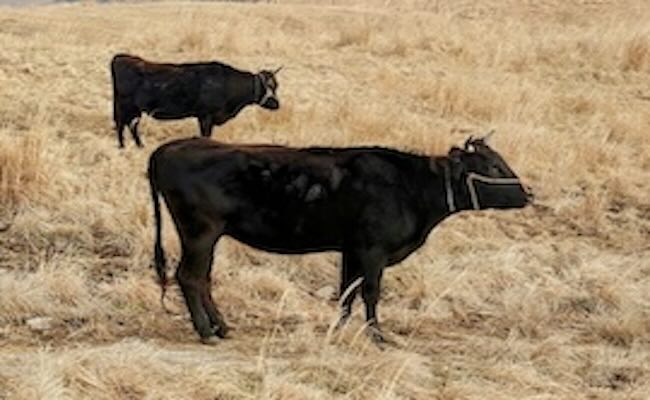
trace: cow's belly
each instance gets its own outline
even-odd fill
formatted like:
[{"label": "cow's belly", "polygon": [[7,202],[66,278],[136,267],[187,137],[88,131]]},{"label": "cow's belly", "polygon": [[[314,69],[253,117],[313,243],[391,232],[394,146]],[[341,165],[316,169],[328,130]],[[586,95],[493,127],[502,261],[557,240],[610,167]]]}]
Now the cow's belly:
[{"label": "cow's belly", "polygon": [[261,213],[252,213],[243,218],[230,221],[226,224],[226,234],[252,247],[271,252],[289,254],[298,254],[342,249],[343,233],[340,226],[335,222],[335,216],[326,219],[326,215],[306,215],[299,217],[290,214],[284,215],[265,215]]},{"label": "cow's belly", "polygon": [[147,114],[156,119],[163,120],[169,120],[186,118],[195,116],[194,112],[188,110],[176,109],[153,109],[155,110],[148,111]]},{"label": "cow's belly", "polygon": [[304,236],[284,237],[280,238],[276,237],[256,235],[250,235],[244,232],[229,233],[229,235],[241,242],[255,248],[269,252],[283,254],[303,254],[315,252],[332,251],[341,250],[342,246],[335,241],[323,240],[319,238],[312,238]]}]

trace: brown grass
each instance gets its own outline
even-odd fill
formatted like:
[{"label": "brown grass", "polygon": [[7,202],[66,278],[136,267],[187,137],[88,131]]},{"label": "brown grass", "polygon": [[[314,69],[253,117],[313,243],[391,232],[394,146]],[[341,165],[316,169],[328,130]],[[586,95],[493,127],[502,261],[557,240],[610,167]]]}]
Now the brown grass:
[{"label": "brown grass", "polygon": [[[0,367],[0,399],[331,399],[645,399],[650,391],[650,141],[648,4],[642,1],[375,1],[277,1],[271,4],[211,3],[84,4],[41,8],[0,8]],[[163,312],[150,263],[153,231],[145,169],[148,153],[166,140],[197,134],[196,121],[159,122],[145,117],[141,127],[147,148],[118,151],[112,127],[109,59],[123,50],[154,60],[182,61],[216,59],[251,70],[285,65],[279,77],[282,108],[276,114],[250,107],[214,133],[218,139],[230,142],[267,142],[296,145],[383,145],[425,153],[440,153],[474,133],[497,129],[494,144],[537,192],[539,206],[520,211],[461,214],[439,225],[424,248],[387,273],[380,309],[385,328],[398,344],[381,353],[364,336],[360,304],[350,325],[338,333],[330,329],[337,316],[337,307],[319,294],[336,287],[338,258],[331,253],[298,257],[268,255],[227,239],[219,243],[214,273],[214,296],[235,332],[213,349],[198,345],[179,294],[173,290],[167,301],[173,315]],[[171,258],[178,259],[180,249],[167,216],[164,239]],[[49,318],[49,330],[33,330],[27,323],[35,317]]]}]

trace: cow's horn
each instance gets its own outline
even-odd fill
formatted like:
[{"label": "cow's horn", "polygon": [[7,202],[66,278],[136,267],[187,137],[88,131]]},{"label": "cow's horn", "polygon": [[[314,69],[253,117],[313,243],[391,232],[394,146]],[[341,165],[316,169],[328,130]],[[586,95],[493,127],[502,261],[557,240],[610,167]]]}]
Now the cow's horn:
[{"label": "cow's horn", "polygon": [[[475,150],[473,148],[472,142],[474,141],[474,139],[473,135],[470,135],[468,139],[465,141],[464,148],[467,151],[471,151]],[[470,145],[472,145],[472,149],[470,149]]]},{"label": "cow's horn", "polygon": [[495,130],[493,129],[491,130],[484,136],[482,140],[485,142],[487,142],[488,138],[489,140],[490,138],[495,132]]},{"label": "cow's horn", "polygon": [[279,71],[283,69],[283,66],[280,66],[280,67],[276,69],[273,73],[274,75],[278,73]]}]

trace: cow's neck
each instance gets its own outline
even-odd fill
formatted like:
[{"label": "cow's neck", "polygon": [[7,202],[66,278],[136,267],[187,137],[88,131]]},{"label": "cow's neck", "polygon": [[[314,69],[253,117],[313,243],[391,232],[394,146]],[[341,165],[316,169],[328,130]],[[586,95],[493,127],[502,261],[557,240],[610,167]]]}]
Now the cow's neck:
[{"label": "cow's neck", "polygon": [[248,105],[257,103],[256,92],[257,76],[248,72],[245,76],[241,77],[241,80],[235,81],[238,83],[233,82],[236,86],[232,87],[231,95],[226,104],[228,117],[231,118],[238,114],[242,109]]},{"label": "cow's neck", "polygon": [[466,188],[463,184],[465,178],[463,176],[456,178],[452,172],[452,167],[448,157],[436,157],[431,160],[430,164],[431,176],[427,185],[429,195],[427,196],[430,209],[431,218],[435,220],[441,220],[460,211],[471,208],[467,198],[467,192]]}]

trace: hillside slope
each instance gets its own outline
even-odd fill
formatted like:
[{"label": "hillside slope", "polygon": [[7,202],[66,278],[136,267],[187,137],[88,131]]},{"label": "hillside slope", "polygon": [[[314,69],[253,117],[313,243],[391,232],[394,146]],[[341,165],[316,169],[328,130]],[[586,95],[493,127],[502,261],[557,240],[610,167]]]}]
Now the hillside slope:
[{"label": "hillside slope", "polygon": [[[344,2],[279,1],[273,4],[201,3],[94,4],[0,9],[0,289],[0,399],[306,399],[528,399],[645,399],[650,391],[650,44],[650,8],[644,1],[415,1],[399,2],[366,0],[345,7]],[[252,106],[213,133],[216,139],[231,142],[345,146],[375,144],[437,155],[471,135],[496,129],[493,144],[537,194],[538,205],[521,211],[468,213],[455,216],[436,228],[421,250],[387,272],[379,311],[386,331],[398,344],[382,353],[364,336],[360,302],[350,326],[335,334],[329,329],[337,317],[337,306],[322,295],[337,286],[337,255],[279,256],[256,251],[228,239],[219,243],[213,275],[213,293],[233,331],[231,337],[213,348],[199,345],[177,290],[167,296],[172,315],[163,312],[150,263],[154,222],[145,175],[148,153],[167,140],[197,134],[196,120],[165,122],[144,118],[141,128],[145,148],[139,151],[131,142],[120,152],[112,129],[109,61],[116,52],[131,52],[152,60],[181,61],[217,59],[251,71],[285,65],[279,77],[282,108],[274,114]],[[178,241],[166,215],[164,242],[172,258],[179,258]]]}]

